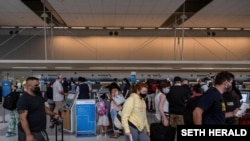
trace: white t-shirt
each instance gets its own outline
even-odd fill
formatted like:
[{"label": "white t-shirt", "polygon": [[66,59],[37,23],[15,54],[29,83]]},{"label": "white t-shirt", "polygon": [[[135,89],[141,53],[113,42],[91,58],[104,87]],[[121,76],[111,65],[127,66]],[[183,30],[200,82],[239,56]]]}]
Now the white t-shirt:
[{"label": "white t-shirt", "polygon": [[[156,93],[155,100],[155,105],[156,109],[155,107],[156,111],[155,115],[159,121],[160,119],[161,121],[161,115],[158,107],[160,102],[160,96],[165,94],[159,93],[157,95]],[[168,103],[167,98],[164,102],[163,107],[163,111],[165,112],[169,112],[169,101]]]},{"label": "white t-shirt", "polygon": [[201,84],[201,88],[202,88],[205,93],[209,88],[207,84],[208,83],[202,82]]},{"label": "white t-shirt", "polygon": [[64,97],[65,96],[59,93],[62,91],[63,91],[63,87],[61,83],[57,80],[53,83],[53,101],[63,101]]}]

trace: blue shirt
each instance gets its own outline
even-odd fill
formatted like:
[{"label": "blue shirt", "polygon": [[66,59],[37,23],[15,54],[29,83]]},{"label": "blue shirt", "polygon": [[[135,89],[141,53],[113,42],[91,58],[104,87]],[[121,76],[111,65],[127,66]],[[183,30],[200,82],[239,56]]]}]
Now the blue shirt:
[{"label": "blue shirt", "polygon": [[225,124],[225,113],[226,109],[222,94],[215,88],[211,88],[205,92],[201,97],[197,105],[197,107],[199,107],[204,110],[202,117],[202,124],[205,125],[221,125]]}]

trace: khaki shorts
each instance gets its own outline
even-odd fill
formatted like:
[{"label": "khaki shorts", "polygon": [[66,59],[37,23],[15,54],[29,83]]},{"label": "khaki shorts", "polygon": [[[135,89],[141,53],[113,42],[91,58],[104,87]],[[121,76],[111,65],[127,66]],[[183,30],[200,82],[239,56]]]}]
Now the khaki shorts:
[{"label": "khaki shorts", "polygon": [[63,106],[63,101],[55,101],[55,107],[54,112],[58,113],[58,112],[62,110]]}]

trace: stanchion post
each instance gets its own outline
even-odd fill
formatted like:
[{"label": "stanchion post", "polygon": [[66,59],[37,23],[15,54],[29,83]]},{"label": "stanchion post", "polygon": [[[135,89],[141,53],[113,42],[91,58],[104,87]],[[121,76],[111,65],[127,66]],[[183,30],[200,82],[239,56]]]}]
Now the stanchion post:
[{"label": "stanchion post", "polygon": [[61,141],[65,140],[63,138],[63,131],[64,133],[63,128],[63,122],[62,120],[61,127],[62,125],[61,132],[61,138],[62,140]]},{"label": "stanchion post", "polygon": [[[7,123],[7,121],[5,121],[5,109],[3,107],[3,114],[2,121],[0,121],[0,123]],[[3,98],[3,100],[4,100],[4,99]]]}]

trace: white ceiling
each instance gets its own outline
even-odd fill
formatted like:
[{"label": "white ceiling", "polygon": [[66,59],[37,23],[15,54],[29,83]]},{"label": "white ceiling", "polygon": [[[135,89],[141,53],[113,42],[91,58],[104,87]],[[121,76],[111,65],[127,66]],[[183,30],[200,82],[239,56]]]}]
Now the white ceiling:
[{"label": "white ceiling", "polygon": [[[77,26],[92,27],[160,27],[186,0],[48,0],[47,2],[51,5],[54,10],[69,27]],[[187,20],[182,26],[189,27],[207,27],[205,28],[217,27],[230,28],[228,27],[243,28],[250,28],[250,0],[213,0],[213,1],[200,10]],[[0,0],[0,27],[7,26],[44,26],[43,20],[26,5],[20,0]],[[14,64],[12,65],[29,66],[29,63],[22,63]],[[4,66],[10,67],[9,64],[2,63],[0,69]],[[211,64],[206,66],[207,67],[211,67]],[[244,64],[238,67],[244,67]],[[34,64],[30,64],[30,66],[34,66]],[[96,66],[96,64],[92,64],[92,66]],[[229,64],[225,64],[226,67]]]},{"label": "white ceiling", "polygon": [[184,0],[155,0],[157,1],[149,0],[74,0],[74,2],[70,1],[61,1],[49,0],[51,4],[60,14],[65,21],[69,26],[89,26],[112,27],[158,27],[182,4]]}]

